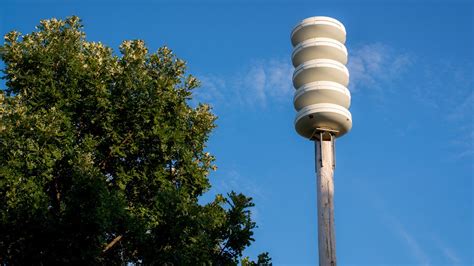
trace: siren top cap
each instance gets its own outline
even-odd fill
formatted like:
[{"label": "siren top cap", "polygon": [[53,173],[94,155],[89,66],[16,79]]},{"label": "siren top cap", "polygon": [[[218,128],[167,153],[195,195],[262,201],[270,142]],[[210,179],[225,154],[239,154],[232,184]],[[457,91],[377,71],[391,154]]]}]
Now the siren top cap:
[{"label": "siren top cap", "polygon": [[291,37],[292,45],[295,46],[299,43],[310,38],[323,37],[331,38],[335,39],[344,44],[346,39],[346,32],[345,28],[343,24],[337,20],[333,18],[322,16],[315,16],[303,20],[292,30]]}]

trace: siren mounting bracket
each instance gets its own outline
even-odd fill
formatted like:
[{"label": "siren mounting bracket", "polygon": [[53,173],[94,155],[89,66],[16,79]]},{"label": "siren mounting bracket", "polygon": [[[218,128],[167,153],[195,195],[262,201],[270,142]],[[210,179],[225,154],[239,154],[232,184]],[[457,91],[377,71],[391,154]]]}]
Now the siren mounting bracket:
[{"label": "siren mounting bracket", "polygon": [[321,139],[325,140],[329,140],[337,135],[339,132],[340,131],[326,128],[315,128],[310,138],[310,140],[321,140]]},{"label": "siren mounting bracket", "polygon": [[325,128],[315,128],[310,139],[315,141],[315,142],[317,146],[319,142],[319,147],[318,149],[320,154],[319,159],[320,166],[323,167],[323,158],[322,145],[321,147],[322,141],[327,140],[331,141],[332,157],[332,165],[333,169],[334,169],[336,165],[335,146],[335,142],[336,136],[339,131]]}]

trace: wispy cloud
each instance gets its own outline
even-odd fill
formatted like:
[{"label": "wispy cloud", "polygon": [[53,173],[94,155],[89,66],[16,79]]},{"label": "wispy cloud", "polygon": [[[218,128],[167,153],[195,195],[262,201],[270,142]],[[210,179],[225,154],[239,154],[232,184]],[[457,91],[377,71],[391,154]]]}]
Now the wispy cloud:
[{"label": "wispy cloud", "polygon": [[370,196],[372,205],[376,208],[381,215],[380,217],[387,225],[400,239],[410,252],[415,260],[417,261],[417,265],[427,266],[431,265],[430,259],[424,250],[423,247],[415,237],[413,233],[409,231],[399,218],[394,215],[390,208],[384,200],[368,185],[364,190],[372,196]]},{"label": "wispy cloud", "polygon": [[[234,74],[227,76],[210,75],[206,74],[198,76],[202,83],[202,88],[196,90],[195,98],[199,101],[210,103],[215,106],[220,105],[239,105],[265,107],[270,103],[287,101],[292,97],[294,90],[292,86],[292,76],[294,69],[289,58],[271,58],[254,60],[246,64]],[[349,89],[353,92],[373,92],[384,93],[387,89],[386,85],[399,79],[406,70],[413,63],[410,55],[399,53],[389,46],[379,43],[361,45],[350,49],[350,59],[348,65],[350,73],[350,80]]]},{"label": "wispy cloud", "polygon": [[463,263],[462,261],[455,251],[439,238],[437,235],[433,235],[432,238],[434,242],[441,251],[444,256],[449,263],[449,265],[462,265]]},{"label": "wispy cloud", "polygon": [[448,60],[439,60],[434,62],[421,64],[417,67],[421,69],[418,81],[414,84],[413,89],[415,99],[425,106],[437,110],[445,111],[445,118],[450,121],[457,120],[460,118],[465,117],[466,111],[472,108],[472,103],[474,99],[473,92],[473,87],[472,64],[468,66],[455,64]]},{"label": "wispy cloud", "polygon": [[400,79],[407,68],[413,64],[413,58],[407,54],[398,52],[389,46],[379,43],[372,43],[357,46],[353,48],[349,48],[349,62],[347,66],[350,73],[350,81],[349,88],[352,92],[371,91],[385,91],[387,83],[390,83]]},{"label": "wispy cloud", "polygon": [[469,116],[469,118],[472,118],[473,111],[474,95],[474,90],[469,91],[471,92],[467,92],[467,96],[462,98],[463,99],[458,99],[461,101],[456,101],[452,103],[454,105],[453,107],[447,115],[446,118],[451,121],[457,121],[462,120],[466,118],[466,116]]},{"label": "wispy cloud", "polygon": [[224,100],[225,97],[223,89],[226,88],[227,84],[226,80],[221,77],[213,75],[206,75],[198,77],[201,82],[201,87],[194,91],[194,99],[199,102],[205,103],[209,103],[213,105]]},{"label": "wispy cloud", "polygon": [[238,193],[242,193],[247,196],[253,198],[253,202],[257,204],[251,209],[252,219],[257,222],[260,226],[263,226],[264,222],[259,214],[264,207],[266,196],[263,188],[252,179],[246,176],[241,174],[237,169],[231,169],[226,171],[222,171],[216,179],[212,183],[214,184],[210,191],[206,195],[207,200],[212,200],[216,194],[225,194],[234,191]]},{"label": "wispy cloud", "polygon": [[[368,203],[374,210],[378,217],[388,229],[395,235],[411,254],[416,265],[466,265],[463,259],[449,243],[443,241],[439,234],[433,231],[428,224],[422,228],[413,229],[410,222],[411,218],[397,215],[397,208],[393,208],[392,204],[386,200],[386,199],[373,184],[363,179],[357,179],[354,182],[355,190],[360,192],[361,197],[366,198]],[[408,265],[408,262],[400,262],[394,265]],[[384,265],[392,265],[384,263]]]},{"label": "wispy cloud", "polygon": [[265,59],[255,60],[243,67],[234,74],[226,77],[213,75],[204,75],[198,76],[202,83],[202,88],[198,89],[195,96],[198,101],[208,102],[214,105],[221,105],[228,106],[232,105],[245,106],[266,107],[269,103],[287,101],[291,99],[293,91],[291,79],[293,70],[292,66],[288,60],[272,58],[273,59]]},{"label": "wispy cloud", "polygon": [[413,89],[415,100],[419,102],[423,107],[438,115],[440,122],[447,125],[451,128],[456,131],[458,137],[449,141],[455,151],[455,158],[458,159],[473,156],[474,154],[474,78],[472,75],[472,63],[469,65],[458,65],[448,60],[441,60],[435,64],[426,65],[418,83]]},{"label": "wispy cloud", "polygon": [[262,189],[252,180],[243,176],[235,169],[231,169],[231,170],[224,172],[218,182],[216,182],[216,190],[221,191],[220,193],[232,191],[241,192],[251,197],[264,198],[264,193]]},{"label": "wispy cloud", "polygon": [[[384,111],[393,96],[402,94],[418,103],[425,111],[432,112],[439,118],[441,123],[448,125],[457,131],[459,137],[449,141],[455,158],[469,158],[474,155],[474,117],[472,116],[474,103],[474,85],[472,73],[472,65],[457,65],[451,61],[444,59],[422,59],[409,52],[403,52],[383,43],[368,43],[349,47],[349,59],[348,68],[350,72],[350,81],[349,88],[354,95],[363,95],[363,98],[372,99],[376,107]],[[291,79],[294,68],[291,64],[289,58],[271,58],[255,60],[245,64],[234,73],[229,75],[205,74],[197,76],[202,82],[202,87],[195,91],[194,102],[205,102],[219,108],[238,107],[266,108],[268,106],[279,106],[283,103],[290,104],[294,92]],[[409,127],[404,127],[402,134],[407,134]],[[395,116],[397,112],[386,112]]]},{"label": "wispy cloud", "polygon": [[[473,67],[471,62],[467,65],[459,65],[456,61],[444,58],[436,59],[427,59],[419,58],[412,54],[399,51],[388,45],[380,43],[372,43],[349,47],[350,53],[348,67],[351,75],[349,89],[355,94],[359,93],[365,97],[374,99],[379,108],[385,108],[387,102],[392,100],[390,96],[396,95],[403,98],[409,97],[416,102],[426,111],[431,112],[438,117],[440,122],[456,132],[458,137],[449,141],[453,151],[452,155],[457,159],[470,157],[474,155],[474,100],[474,85],[472,71]],[[409,131],[409,125],[402,130]]]},{"label": "wispy cloud", "polygon": [[427,255],[420,244],[415,238],[413,234],[407,231],[405,227],[396,219],[393,217],[391,217],[392,221],[392,225],[395,229],[398,234],[403,240],[409,249],[410,251],[416,259],[419,265],[427,266],[431,265],[429,257]]},{"label": "wispy cloud", "polygon": [[280,59],[267,59],[263,60],[257,60],[250,64],[250,68],[245,69],[234,77],[234,90],[239,93],[240,104],[257,104],[261,106],[266,106],[267,103],[271,101],[285,101],[292,96],[293,91],[291,79],[293,70],[292,66],[288,60]]}]

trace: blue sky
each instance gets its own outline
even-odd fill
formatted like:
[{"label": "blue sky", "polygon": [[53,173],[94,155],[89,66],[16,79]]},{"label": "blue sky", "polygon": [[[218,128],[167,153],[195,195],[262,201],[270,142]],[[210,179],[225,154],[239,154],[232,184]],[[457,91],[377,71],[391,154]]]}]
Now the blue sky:
[{"label": "blue sky", "polygon": [[13,29],[26,33],[32,31],[41,19],[54,17],[61,18],[75,14],[83,19],[88,40],[102,42],[116,49],[123,39],[144,39],[152,52],[164,45],[171,47],[178,56],[188,62],[189,71],[202,81],[202,88],[196,91],[195,101],[210,103],[219,117],[218,126],[209,140],[208,150],[216,156],[219,169],[211,175],[212,188],[201,201],[206,202],[215,194],[235,190],[253,197],[256,204],[253,215],[259,226],[255,234],[256,242],[245,253],[253,257],[263,251],[269,251],[276,265],[318,264],[314,152],[314,144],[298,136],[292,127],[294,118],[290,35],[293,26],[306,17],[318,15],[332,16],[346,25],[352,100],[353,130],[337,141],[337,163],[335,177],[335,210],[338,265],[473,265],[473,224],[474,128],[474,70],[474,5],[472,1],[292,1],[288,0],[272,1],[95,1],[79,0],[19,1],[3,0],[0,4],[0,31],[2,35]]}]

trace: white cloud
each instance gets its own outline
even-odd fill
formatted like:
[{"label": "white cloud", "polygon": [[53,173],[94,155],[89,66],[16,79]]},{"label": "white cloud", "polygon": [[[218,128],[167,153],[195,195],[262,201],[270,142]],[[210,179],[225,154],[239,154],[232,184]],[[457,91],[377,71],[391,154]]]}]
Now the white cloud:
[{"label": "white cloud", "polygon": [[450,265],[461,265],[463,264],[460,258],[453,249],[444,243],[438,236],[434,235],[432,237],[437,246],[441,251]]},{"label": "white cloud", "polygon": [[[229,76],[203,75],[198,77],[202,82],[202,87],[196,91],[196,97],[198,101],[206,102],[216,105],[240,105],[264,107],[273,102],[291,102],[294,90],[292,86],[292,76],[294,69],[290,61],[289,54],[287,58],[274,58],[255,60],[243,67],[234,74]],[[383,92],[387,83],[393,82],[399,78],[412,63],[411,58],[406,54],[399,54],[388,46],[378,43],[363,45],[350,49],[348,68],[350,72],[350,80],[349,89],[354,92],[369,91],[376,91]]]},{"label": "white cloud", "polygon": [[456,131],[458,138],[449,140],[452,156],[457,159],[474,156],[474,96],[474,85],[472,73],[472,63],[461,65],[455,61],[447,59],[427,59],[417,58],[411,54],[400,52],[390,46],[378,43],[360,45],[349,49],[349,59],[348,68],[351,74],[349,89],[354,93],[363,93],[364,98],[370,97],[375,98],[379,108],[385,108],[385,103],[391,100],[387,95],[401,94],[409,96],[426,111],[431,112],[438,117],[441,123]]},{"label": "white cloud", "polygon": [[[364,192],[370,194],[371,203],[374,207],[380,213],[380,217],[387,225],[402,241],[417,262],[417,265],[423,265],[427,266],[432,265],[439,265],[440,261],[432,263],[431,259],[425,251],[424,245],[419,242],[411,231],[410,232],[400,218],[395,216],[387,204],[376,191],[372,186],[368,185],[364,188]],[[431,240],[444,256],[449,265],[463,265],[463,261],[451,247],[441,240],[437,234],[431,234]]]},{"label": "white cloud", "polygon": [[[266,84],[267,74],[263,65],[255,65],[250,68],[250,70],[241,77],[237,78],[237,86],[233,88],[238,90],[241,96],[247,103],[251,104],[260,103],[265,105],[267,99],[266,94]],[[238,81],[243,80],[243,83],[238,82]]]},{"label": "white cloud", "polygon": [[198,99],[200,102],[214,104],[225,99],[221,89],[226,87],[226,82],[223,78],[216,76],[208,75],[210,76],[204,76],[200,78],[201,83],[204,88],[199,88],[194,91],[194,98]]},{"label": "white cloud", "polygon": [[243,175],[234,168],[221,171],[220,174],[211,177],[213,185],[210,191],[207,192],[203,198],[201,198],[203,204],[212,201],[217,194],[221,194],[225,195],[233,190],[237,193],[242,193],[248,197],[252,197],[255,206],[251,208],[252,219],[260,226],[264,225],[263,217],[259,214],[264,207],[267,198],[265,192],[258,183],[256,183],[253,179]]},{"label": "white cloud", "polygon": [[417,85],[413,89],[415,100],[420,103],[423,107],[437,115],[441,123],[445,124],[455,131],[458,137],[449,141],[453,150],[455,159],[471,157],[474,153],[474,82],[472,74],[472,64],[466,65],[457,65],[448,60],[439,60],[439,62],[432,64],[424,64],[424,71]]},{"label": "white cloud", "polygon": [[358,92],[368,90],[375,90],[382,91],[386,89],[385,85],[394,81],[400,79],[406,68],[413,64],[412,59],[408,54],[397,53],[392,47],[379,43],[373,43],[371,44],[366,44],[352,48],[349,48],[349,61],[347,66],[350,73],[350,80],[349,89],[353,92]]},{"label": "white cloud", "polygon": [[265,59],[261,60],[256,60],[241,69],[236,73],[230,76],[226,77],[211,75],[203,75],[198,77],[202,83],[202,88],[197,89],[195,97],[202,102],[209,102],[214,105],[240,105],[261,107],[265,107],[268,103],[273,102],[291,101],[293,91],[291,79],[293,70],[293,67],[288,60],[278,59]]},{"label": "white cloud", "polygon": [[446,118],[451,124],[455,125],[457,129],[460,134],[458,139],[451,141],[453,145],[458,151],[456,154],[458,159],[466,157],[470,157],[474,155],[474,118],[473,114],[474,108],[474,90],[471,90],[470,94],[466,97],[464,99],[460,99],[459,103],[453,105],[455,105],[447,115]]},{"label": "white cloud", "polygon": [[419,242],[414,236],[406,227],[401,221],[398,217],[394,216],[393,213],[387,204],[373,188],[368,185],[364,190],[365,192],[370,194],[371,204],[377,209],[380,214],[380,218],[385,222],[389,229],[393,231],[402,241],[417,262],[417,265],[427,266],[431,265],[430,259]]},{"label": "white cloud", "polygon": [[428,266],[431,265],[428,257],[424,251],[419,243],[410,232],[407,231],[405,227],[401,224],[396,219],[392,217],[393,219],[392,223],[394,226],[396,231],[403,240],[408,247],[410,251],[416,259],[418,261],[418,265]]},{"label": "white cloud", "polygon": [[[438,116],[441,122],[448,125],[459,133],[459,138],[450,141],[455,157],[460,158],[474,156],[474,123],[473,119],[474,93],[472,70],[472,65],[458,65],[448,60],[437,59],[428,61],[416,57],[409,53],[401,52],[388,45],[380,43],[370,43],[349,47],[349,59],[348,68],[350,72],[350,80],[349,89],[354,93],[363,94],[364,98],[373,98],[378,108],[386,108],[386,103],[391,100],[390,95],[401,94],[408,95],[422,107]],[[214,106],[227,108],[232,107],[246,107],[265,108],[266,106],[284,103],[291,104],[293,94],[292,79],[293,68],[288,54],[288,58],[274,58],[255,60],[245,65],[235,73],[227,76],[211,75],[206,74],[198,76],[202,83],[202,88],[196,89],[194,101],[210,103]],[[409,75],[416,69],[416,76]]]},{"label": "white cloud", "polygon": [[457,121],[462,120],[466,118],[466,116],[469,116],[469,118],[472,118],[473,111],[474,95],[474,90],[471,90],[469,94],[465,97],[463,99],[459,99],[459,101],[453,102],[453,107],[447,115],[447,119],[453,121]]}]

